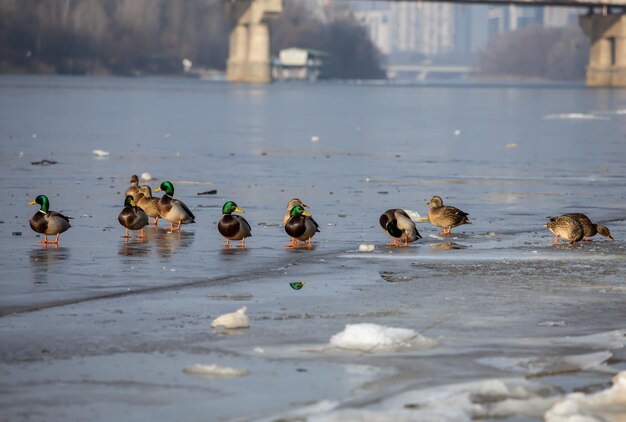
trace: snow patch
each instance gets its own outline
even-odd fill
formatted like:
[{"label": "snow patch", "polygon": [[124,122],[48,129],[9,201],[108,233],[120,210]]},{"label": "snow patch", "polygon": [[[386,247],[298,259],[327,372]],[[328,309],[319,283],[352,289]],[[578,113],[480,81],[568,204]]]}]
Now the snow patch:
[{"label": "snow patch", "polygon": [[247,307],[245,306],[232,313],[229,313],[221,315],[216,318],[212,321],[211,326],[214,327],[222,326],[228,329],[249,328],[250,324],[249,318],[246,314]]},{"label": "snow patch", "polygon": [[593,394],[573,393],[569,394],[557,403],[545,413],[545,422],[617,422],[626,421],[626,371],[623,371],[613,377],[613,384],[610,388]]},{"label": "snow patch", "polygon": [[360,324],[347,324],[344,330],[332,336],[330,340],[330,344],[335,347],[342,349],[354,350],[367,352],[380,351],[397,351],[410,348],[426,349],[436,347],[438,344],[436,340],[425,337],[411,329],[390,327],[368,323],[362,323]]},{"label": "snow patch", "polygon": [[238,377],[248,375],[250,372],[246,369],[241,368],[221,367],[216,364],[208,365],[196,364],[189,367],[184,368],[183,372],[194,375],[206,377]]}]

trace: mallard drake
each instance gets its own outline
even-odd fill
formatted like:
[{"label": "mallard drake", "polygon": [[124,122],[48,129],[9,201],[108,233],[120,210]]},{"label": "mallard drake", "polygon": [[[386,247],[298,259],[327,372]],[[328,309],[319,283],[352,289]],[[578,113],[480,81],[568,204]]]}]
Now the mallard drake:
[{"label": "mallard drake", "polygon": [[[47,196],[43,195],[38,195],[35,200],[28,203],[28,205],[40,204],[40,209],[29,221],[31,229],[38,233],[44,234],[44,240],[36,242],[39,244],[54,244],[58,245],[60,234],[68,230],[71,226],[69,220],[72,218],[53,211],[49,211],[49,201]],[[55,241],[49,241],[47,235],[56,235]]]},{"label": "mallard drake", "polygon": [[576,219],[572,217],[564,215],[554,217],[550,217],[548,222],[545,226],[549,231],[555,234],[554,245],[558,244],[558,238],[561,237],[569,241],[569,244],[572,245],[576,242],[581,241],[584,235],[584,230],[582,224]]},{"label": "mallard drake", "polygon": [[299,205],[305,208],[308,208],[308,205],[304,204],[300,199],[296,198],[292,198],[288,203],[287,208],[287,210],[283,218],[283,227],[291,217],[290,213],[293,207],[297,205]]},{"label": "mallard drake", "polygon": [[129,239],[129,230],[140,230],[139,238],[144,238],[144,228],[149,222],[148,217],[144,210],[136,205],[132,195],[127,195],[124,204],[124,208],[118,216],[119,223],[126,228],[126,232],[124,238]]},{"label": "mallard drake", "polygon": [[421,238],[415,224],[407,213],[402,209],[389,209],[382,214],[379,219],[380,225],[387,234],[394,239],[392,243],[388,243],[389,246],[399,247],[398,240],[405,242],[403,246],[408,247],[408,242],[413,242]]},{"label": "mallard drake", "polygon": [[140,192],[139,185],[139,179],[137,175],[132,175],[130,181],[129,180],[130,186],[126,191],[125,190],[124,196],[132,195],[134,200],[138,201],[139,197],[138,196]]},{"label": "mallard drake", "polygon": [[451,229],[460,225],[467,224],[471,224],[468,218],[469,214],[464,212],[457,208],[450,206],[444,206],[442,198],[438,196],[433,196],[428,203],[424,204],[427,206],[432,206],[428,213],[429,220],[433,225],[444,228],[441,234],[446,235],[451,235]]},{"label": "mallard drake", "polygon": [[583,227],[584,233],[583,241],[590,241],[587,237],[592,237],[596,234],[600,234],[606,237],[611,240],[614,240],[608,228],[600,224],[593,224],[589,217],[584,214],[580,213],[569,213],[563,215],[571,217],[579,221]]},{"label": "mallard drake", "polygon": [[[158,203],[158,211],[161,217],[170,223],[170,231],[180,231],[181,224],[188,224],[195,223],[195,216],[183,202],[173,198],[174,190],[173,184],[169,181],[164,181],[155,191],[155,192],[163,190],[165,193],[160,199]],[[177,228],[174,228],[174,223],[178,224]]]},{"label": "mallard drake", "polygon": [[146,214],[154,219],[153,223],[156,227],[160,217],[158,205],[160,198],[152,197],[152,193],[151,188],[147,185],[142,185],[139,189],[140,193],[137,202],[137,206],[143,209]]},{"label": "mallard drake", "polygon": [[218,223],[218,230],[222,236],[224,236],[227,240],[226,247],[230,249],[230,241],[241,241],[240,247],[245,249],[245,238],[251,236],[251,228],[245,217],[238,215],[232,215],[233,212],[245,213],[244,211],[237,206],[237,204],[232,201],[228,201],[223,205],[222,212],[223,216]]},{"label": "mallard drake", "polygon": [[284,226],[285,230],[292,238],[292,242],[288,247],[293,248],[297,247],[297,241],[308,242],[307,246],[309,250],[312,248],[311,239],[318,231],[320,233],[319,226],[308,212],[305,211],[303,206],[299,205],[295,205],[291,210],[289,219]]}]

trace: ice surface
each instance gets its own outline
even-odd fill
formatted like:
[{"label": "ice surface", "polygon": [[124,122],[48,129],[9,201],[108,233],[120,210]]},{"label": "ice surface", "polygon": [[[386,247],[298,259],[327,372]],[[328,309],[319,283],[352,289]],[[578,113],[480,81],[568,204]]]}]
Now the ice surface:
[{"label": "ice surface", "polygon": [[607,351],[593,353],[580,355],[562,356],[518,357],[520,358],[508,357],[491,357],[478,359],[478,363],[503,370],[509,370],[517,372],[522,372],[528,375],[543,375],[585,370],[598,367],[604,363],[613,355]]},{"label": "ice surface", "polygon": [[214,327],[222,326],[225,328],[229,329],[246,328],[250,327],[250,322],[246,312],[247,307],[245,306],[232,313],[229,313],[221,315],[216,318],[212,321],[211,326]]},{"label": "ice surface", "polygon": [[550,409],[545,413],[545,422],[622,422],[626,421],[626,371],[623,371],[613,377],[613,385],[609,388],[594,394],[574,393],[569,394],[563,399],[558,402]]},{"label": "ice surface", "polygon": [[247,369],[241,368],[221,367],[216,364],[206,365],[200,364],[196,364],[189,367],[184,368],[183,372],[194,375],[202,376],[207,377],[238,377],[248,375],[249,371]]},{"label": "ice surface", "polygon": [[363,323],[359,324],[347,324],[343,331],[331,337],[330,344],[338,348],[345,349],[369,352],[380,351],[397,351],[410,348],[432,348],[437,346],[437,341],[423,336],[411,329],[390,327],[368,323]]}]

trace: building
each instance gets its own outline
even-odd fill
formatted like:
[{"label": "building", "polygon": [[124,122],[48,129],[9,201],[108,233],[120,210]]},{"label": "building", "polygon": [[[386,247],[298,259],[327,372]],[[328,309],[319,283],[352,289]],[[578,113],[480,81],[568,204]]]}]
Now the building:
[{"label": "building", "polygon": [[271,72],[273,80],[303,80],[314,81],[318,79],[323,69],[325,60],[328,58],[328,54],[324,52],[316,50],[297,48],[288,48],[280,51],[278,57],[273,60]]}]

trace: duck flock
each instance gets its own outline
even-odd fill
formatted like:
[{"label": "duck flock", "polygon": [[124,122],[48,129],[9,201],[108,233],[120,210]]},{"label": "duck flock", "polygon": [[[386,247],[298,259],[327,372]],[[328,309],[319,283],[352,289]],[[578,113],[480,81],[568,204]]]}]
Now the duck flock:
[{"label": "duck flock", "polygon": [[[169,181],[164,181],[154,192],[163,191],[164,195],[160,198],[152,196],[152,191],[148,185],[139,185],[139,178],[134,174],[130,180],[130,186],[125,192],[124,208],[118,216],[118,221],[126,229],[124,238],[128,239],[130,230],[139,232],[139,239],[144,237],[144,227],[149,224],[149,217],[153,218],[153,223],[156,227],[160,218],[170,223],[170,231],[180,231],[181,225],[195,223],[195,216],[185,203],[174,198],[174,185]],[[569,213],[550,218],[545,227],[555,235],[554,244],[558,244],[559,237],[568,241],[571,246],[580,241],[584,241],[598,233],[614,241],[608,228],[600,224],[595,224],[583,213]],[[293,198],[288,202],[287,211],[283,218],[283,225],[286,232],[291,238],[291,243],[286,247],[299,248],[301,243],[308,249],[312,248],[311,240],[320,230],[312,215],[304,209],[309,207],[299,199]],[[29,221],[31,228],[36,232],[44,235],[44,239],[38,243],[59,245],[59,235],[70,228],[70,218],[56,211],[50,211],[50,204],[47,195],[38,195],[29,205],[39,204],[40,209]],[[397,208],[385,211],[379,218],[380,227],[394,240],[387,245],[395,247],[405,247],[421,238],[414,222],[405,210]],[[222,208],[222,217],[218,224],[218,231],[226,240],[225,248],[231,248],[231,241],[240,241],[239,248],[245,248],[245,239],[251,236],[251,226],[244,217],[234,213],[245,213],[234,201],[227,201]],[[430,206],[427,221],[444,230],[439,234],[446,236],[451,235],[451,228],[470,223],[467,213],[453,206],[444,205],[441,197],[433,196],[426,206]],[[55,240],[50,240],[47,236],[55,236]]]}]

